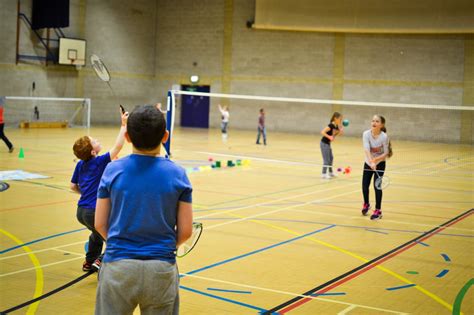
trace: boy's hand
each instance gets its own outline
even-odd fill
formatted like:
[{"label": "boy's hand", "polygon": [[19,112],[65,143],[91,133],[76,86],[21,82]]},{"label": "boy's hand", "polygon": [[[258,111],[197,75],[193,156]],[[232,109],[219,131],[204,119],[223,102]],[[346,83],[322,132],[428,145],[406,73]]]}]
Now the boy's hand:
[{"label": "boy's hand", "polygon": [[127,112],[122,113],[121,109],[120,111],[121,115],[121,126],[126,126],[127,124],[129,113]]}]

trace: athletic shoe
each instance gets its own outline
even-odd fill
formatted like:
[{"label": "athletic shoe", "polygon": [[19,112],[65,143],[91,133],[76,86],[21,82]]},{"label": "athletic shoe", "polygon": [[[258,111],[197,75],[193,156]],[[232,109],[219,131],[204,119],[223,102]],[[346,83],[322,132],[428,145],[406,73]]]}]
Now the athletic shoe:
[{"label": "athletic shoe", "polygon": [[382,218],[382,214],[381,210],[377,209],[376,208],[370,218],[372,220],[378,220]]},{"label": "athletic shoe", "polygon": [[370,209],[370,204],[365,204],[364,202],[363,206],[362,211],[361,209],[362,215],[367,216],[367,214]]},{"label": "athletic shoe", "polygon": [[325,173],[324,172],[321,176],[322,179],[330,179],[331,178],[329,174]]},{"label": "athletic shoe", "polygon": [[97,258],[92,265],[92,267],[95,271],[99,272],[101,267],[102,256],[98,258]]},{"label": "athletic shoe", "polygon": [[92,269],[92,263],[85,261],[84,262],[82,268],[83,271],[86,272],[91,271]]},{"label": "athletic shoe", "polygon": [[13,146],[9,149],[9,153],[12,153],[14,151],[14,147]]},{"label": "athletic shoe", "polygon": [[329,173],[329,176],[332,177],[337,177],[339,176],[335,173]]}]

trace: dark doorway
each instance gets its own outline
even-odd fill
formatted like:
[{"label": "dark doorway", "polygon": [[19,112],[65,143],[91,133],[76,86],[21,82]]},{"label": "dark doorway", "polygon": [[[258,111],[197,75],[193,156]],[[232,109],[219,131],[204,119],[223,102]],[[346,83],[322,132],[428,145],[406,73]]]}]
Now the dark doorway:
[{"label": "dark doorway", "polygon": [[[182,95],[181,100],[181,126],[185,127],[204,128],[209,128],[209,116],[210,102],[209,97],[189,95]],[[210,86],[182,85],[182,91],[203,92],[210,93]]]}]

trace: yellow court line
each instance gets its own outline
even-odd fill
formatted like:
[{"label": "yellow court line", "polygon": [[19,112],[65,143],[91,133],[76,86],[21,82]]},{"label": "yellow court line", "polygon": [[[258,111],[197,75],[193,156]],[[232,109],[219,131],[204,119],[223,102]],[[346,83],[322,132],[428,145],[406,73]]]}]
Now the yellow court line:
[{"label": "yellow court line", "polygon": [[[311,237],[305,238],[316,243],[335,250],[355,258],[364,262],[369,262],[370,260],[364,258],[356,254],[346,250],[342,248],[328,243]],[[413,287],[418,290],[440,304],[447,308],[451,311],[453,310],[453,306],[436,295],[425,289],[418,284]],[[265,222],[253,220],[248,220],[258,224],[264,225],[268,227],[286,232],[292,234],[296,236],[300,236],[304,234],[286,228]],[[380,265],[374,267],[390,275],[407,284],[413,284],[413,282],[398,274]],[[244,218],[244,217],[234,214],[228,214],[239,218]]]},{"label": "yellow court line", "polygon": [[[35,268],[36,276],[35,292],[34,293],[33,298],[36,298],[42,295],[43,291],[44,283],[43,271],[40,264],[38,259],[36,256],[28,246],[22,246],[22,249],[27,253]],[[10,233],[0,228],[0,232],[11,239],[19,245],[25,244],[16,237]],[[26,314],[35,314],[36,311],[39,305],[39,301],[30,305],[28,309]]]}]

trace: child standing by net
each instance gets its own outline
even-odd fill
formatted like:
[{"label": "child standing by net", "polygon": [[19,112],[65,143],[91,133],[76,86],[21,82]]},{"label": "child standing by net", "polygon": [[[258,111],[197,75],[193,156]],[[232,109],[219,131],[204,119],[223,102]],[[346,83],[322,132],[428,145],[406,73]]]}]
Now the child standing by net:
[{"label": "child standing by net", "polygon": [[[367,130],[363,133],[363,144],[365,155],[365,160],[362,181],[362,187],[364,202],[362,210],[362,213],[365,217],[370,209],[369,196],[369,188],[372,177],[377,173],[380,178],[384,176],[386,165],[386,158],[391,157],[393,153],[390,142],[386,133],[385,122],[385,118],[380,115],[374,115],[371,124],[371,129]],[[372,220],[377,220],[382,218],[381,204],[382,202],[382,190],[376,187],[374,177],[374,187],[376,199],[375,209],[370,218]]]},{"label": "child standing by net", "polygon": [[260,137],[262,134],[263,138],[263,142],[265,146],[266,144],[266,137],[265,118],[265,113],[263,108],[261,108],[258,120],[258,130],[256,144],[259,145],[260,143]]},{"label": "child standing by net", "polygon": [[121,118],[121,127],[114,146],[109,152],[99,156],[102,146],[98,140],[87,136],[80,137],[74,144],[73,151],[76,157],[81,160],[76,165],[70,184],[70,188],[81,195],[78,204],[76,216],[79,222],[88,228],[91,232],[89,239],[85,260],[82,267],[83,271],[88,271],[100,268],[103,239],[94,227],[94,220],[99,183],[106,166],[117,157],[124,144],[125,139],[124,136],[126,129],[128,114],[126,111]]},{"label": "child standing by net", "polygon": [[341,124],[342,119],[342,115],[338,112],[334,112],[330,120],[330,122],[321,132],[322,138],[320,144],[321,151],[323,159],[322,176],[323,179],[329,179],[336,176],[333,171],[333,155],[331,146],[331,142],[334,140],[337,135],[342,135],[343,131]]},{"label": "child standing by net", "polygon": [[226,106],[222,107],[219,103],[218,105],[219,109],[221,113],[221,126],[222,138],[224,142],[226,142],[228,137],[227,130],[230,115],[228,106]]}]

